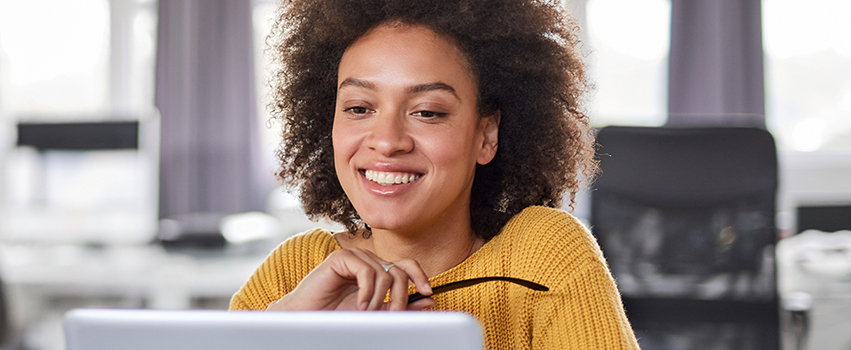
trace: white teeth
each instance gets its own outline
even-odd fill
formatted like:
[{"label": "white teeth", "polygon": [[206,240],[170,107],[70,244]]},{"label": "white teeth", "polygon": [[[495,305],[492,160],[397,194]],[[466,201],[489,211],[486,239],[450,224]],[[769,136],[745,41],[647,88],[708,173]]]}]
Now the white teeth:
[{"label": "white teeth", "polygon": [[386,172],[381,172],[373,170],[365,170],[365,176],[368,180],[376,182],[381,185],[388,186],[395,184],[402,184],[412,182],[418,179],[420,175],[408,173]]}]

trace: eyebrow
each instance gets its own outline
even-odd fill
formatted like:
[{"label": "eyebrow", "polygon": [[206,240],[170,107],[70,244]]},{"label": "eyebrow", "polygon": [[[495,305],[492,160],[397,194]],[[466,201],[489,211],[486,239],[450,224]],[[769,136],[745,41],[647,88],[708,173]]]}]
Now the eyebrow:
[{"label": "eyebrow", "polygon": [[409,88],[408,92],[412,94],[430,91],[445,91],[451,93],[456,99],[460,100],[460,98],[453,87],[445,83],[441,82],[436,82],[434,83],[422,84],[413,86]]},{"label": "eyebrow", "polygon": [[338,91],[347,86],[359,87],[371,90],[377,90],[374,84],[368,81],[360,79],[352,78],[347,78],[342,82],[338,88]]},{"label": "eyebrow", "polygon": [[[460,98],[457,94],[456,90],[450,85],[442,82],[433,82],[435,83],[418,84],[408,88],[408,93],[413,94],[431,91],[444,91],[453,95],[456,99],[460,100]],[[348,78],[341,82],[338,91],[345,87],[350,86],[364,88],[370,90],[376,90],[376,86],[371,82],[365,80],[354,78]]]}]

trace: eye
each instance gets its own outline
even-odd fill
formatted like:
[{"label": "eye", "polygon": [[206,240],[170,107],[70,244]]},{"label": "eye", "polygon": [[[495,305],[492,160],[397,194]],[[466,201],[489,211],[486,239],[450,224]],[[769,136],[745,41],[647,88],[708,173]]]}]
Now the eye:
[{"label": "eye", "polygon": [[418,111],[413,113],[413,115],[419,116],[430,119],[433,118],[442,118],[447,116],[447,113],[443,113],[431,111]]},{"label": "eye", "polygon": [[347,112],[353,114],[365,114],[369,112],[369,111],[366,107],[354,106],[356,107],[351,107],[344,109],[344,112]]}]

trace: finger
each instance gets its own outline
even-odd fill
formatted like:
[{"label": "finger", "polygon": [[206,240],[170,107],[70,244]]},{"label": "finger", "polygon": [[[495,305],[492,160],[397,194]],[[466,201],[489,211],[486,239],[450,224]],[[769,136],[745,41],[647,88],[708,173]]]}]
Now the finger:
[{"label": "finger", "polygon": [[338,260],[341,264],[332,264],[332,270],[340,276],[351,276],[356,279],[358,288],[356,301],[358,309],[367,311],[374,292],[375,282],[375,269],[369,262],[365,261],[352,250],[339,250],[331,254],[334,254],[333,258]]},{"label": "finger", "polygon": [[369,309],[375,290],[376,278],[374,269],[367,266],[359,271],[357,275],[357,283],[358,287],[357,300],[359,309],[364,311]]},{"label": "finger", "polygon": [[[395,264],[387,262],[370,251],[363,251],[363,253],[376,261],[381,268],[391,277],[390,284],[386,286],[390,292],[390,301],[388,304],[382,303],[381,309],[393,311],[403,311],[407,309],[408,289],[408,285],[409,277],[403,269],[399,268],[394,268]],[[382,290],[386,287],[383,285],[375,287]],[[391,267],[384,268],[389,265]]]},{"label": "finger", "polygon": [[418,311],[426,308],[433,307],[436,303],[436,302],[432,297],[428,297],[416,301],[407,305],[407,310],[416,311]]},{"label": "finger", "polygon": [[390,294],[391,298],[389,308],[390,311],[403,311],[407,309],[408,289],[408,283],[409,277],[405,271],[394,266],[388,270],[389,274],[393,277],[393,283],[391,287]]},{"label": "finger", "polygon": [[432,295],[432,289],[427,276],[417,261],[410,259],[404,259],[395,262],[395,266],[403,270],[407,275],[409,279],[413,282],[417,289],[417,291],[426,296]]},{"label": "finger", "polygon": [[380,265],[385,262],[369,251],[357,249],[353,249],[352,252],[362,260],[370,265],[373,269],[374,285],[368,305],[367,310],[380,310],[382,307],[388,291],[394,282],[394,277],[384,270],[384,268]]},{"label": "finger", "polygon": [[385,271],[383,265],[388,263],[387,261],[379,257],[371,251],[362,249],[355,248],[350,251],[355,254],[363,260],[373,266],[376,270]]}]

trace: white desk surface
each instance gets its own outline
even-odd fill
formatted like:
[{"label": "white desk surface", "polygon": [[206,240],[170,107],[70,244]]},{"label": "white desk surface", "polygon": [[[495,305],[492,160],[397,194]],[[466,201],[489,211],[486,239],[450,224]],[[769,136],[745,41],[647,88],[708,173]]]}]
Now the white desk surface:
[{"label": "white desk surface", "polygon": [[224,252],[212,252],[202,255],[196,255],[166,252],[162,247],[153,245],[101,247],[90,247],[69,245],[49,246],[15,245],[0,245],[0,275],[7,286],[42,296],[90,296],[109,295],[144,297],[149,307],[159,309],[189,309],[192,298],[201,297],[218,297],[227,298],[238,290],[265,258],[268,252],[260,252],[253,254],[228,254]]},{"label": "white desk surface", "polygon": [[832,350],[851,350],[851,231],[841,231],[833,233],[827,233],[815,231],[807,231],[780,241],[777,246],[778,290],[781,298],[802,292],[808,294],[812,299],[812,306],[808,312],[809,320],[809,334],[806,344],[806,349]]}]

